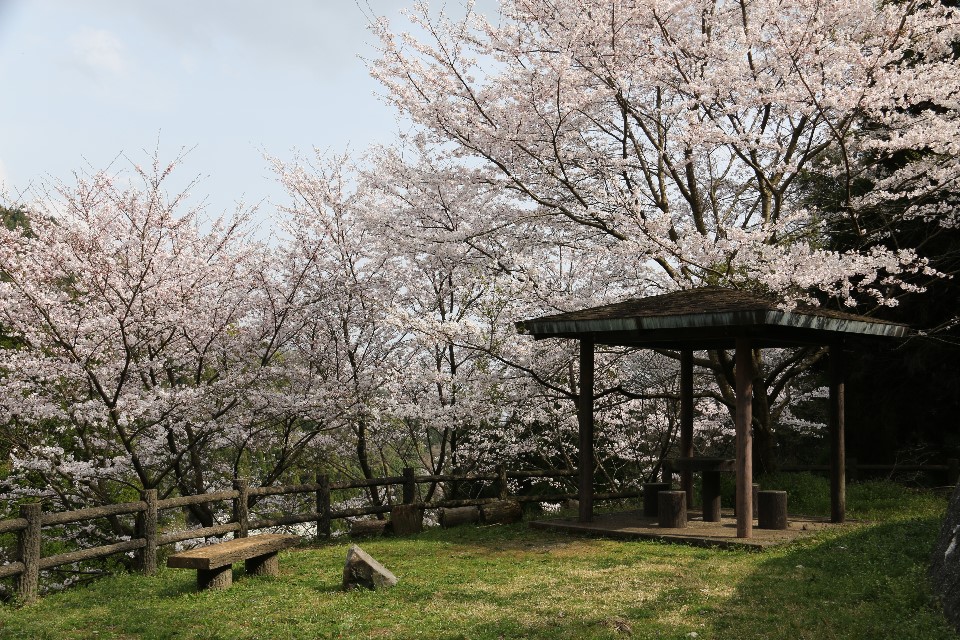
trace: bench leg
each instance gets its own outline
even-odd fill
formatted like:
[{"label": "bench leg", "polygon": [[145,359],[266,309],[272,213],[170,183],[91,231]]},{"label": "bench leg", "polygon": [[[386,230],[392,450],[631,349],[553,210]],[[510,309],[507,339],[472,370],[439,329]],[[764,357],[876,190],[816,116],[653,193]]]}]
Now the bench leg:
[{"label": "bench leg", "polygon": [[702,471],[702,503],[703,521],[708,522],[717,522],[721,520],[720,471]]},{"label": "bench leg", "polygon": [[255,557],[245,560],[246,575],[269,576],[275,576],[279,574],[279,569],[278,554],[276,552]]},{"label": "bench leg", "polygon": [[232,565],[227,565],[210,570],[200,569],[197,570],[197,586],[198,590],[216,590],[229,588],[232,584]]}]

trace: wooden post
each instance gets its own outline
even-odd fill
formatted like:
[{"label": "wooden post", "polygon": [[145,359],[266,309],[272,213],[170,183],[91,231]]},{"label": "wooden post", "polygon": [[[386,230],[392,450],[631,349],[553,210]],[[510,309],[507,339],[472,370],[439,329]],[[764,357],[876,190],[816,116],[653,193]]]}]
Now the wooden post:
[{"label": "wooden post", "polygon": [[316,494],[316,511],[318,515],[317,526],[317,538],[329,538],[331,531],[330,485],[328,476],[324,474],[317,474],[316,481],[320,486]]},{"label": "wooden post", "polygon": [[18,549],[18,560],[23,563],[24,568],[18,579],[18,595],[24,604],[30,603],[36,600],[39,587],[39,567],[41,556],[41,505],[37,503],[20,505],[19,515],[27,521],[27,525],[25,529],[19,532]]},{"label": "wooden post", "polygon": [[405,467],[402,471],[402,475],[404,479],[402,491],[402,500],[403,504],[411,504],[415,502],[416,498],[416,487],[414,469],[410,467]]},{"label": "wooden post", "polygon": [[830,398],[829,425],[831,448],[831,521],[837,523],[845,522],[845,436],[844,432],[845,372],[844,354],[841,345],[831,345],[829,349],[830,391]]},{"label": "wooden post", "polygon": [[238,479],[233,480],[233,487],[239,493],[238,497],[233,500],[233,506],[234,520],[239,523],[239,530],[235,533],[235,537],[240,538],[245,538],[248,536],[249,514],[249,485],[248,480]]},{"label": "wooden post", "polygon": [[506,467],[503,463],[496,466],[497,478],[497,483],[498,499],[502,501],[507,500],[509,487],[508,483]]},{"label": "wooden post", "polygon": [[593,406],[594,384],[594,340],[592,336],[581,338],[579,360],[580,385],[578,403],[579,443],[579,522],[590,522],[593,518],[593,483],[594,461],[594,423]]},{"label": "wooden post", "polygon": [[146,545],[141,551],[141,567],[145,575],[154,575],[157,569],[156,562],[157,558],[158,494],[156,488],[142,491],[141,498],[146,504],[142,517],[142,534]]},{"label": "wooden post", "polygon": [[753,371],[753,356],[750,340],[743,338],[736,338],[735,370],[736,384],[736,498],[737,538],[752,538],[753,507],[752,502],[752,433]]},{"label": "wooden post", "polygon": [[[694,454],[693,443],[693,354],[692,350],[682,350],[681,354],[680,387],[680,448],[679,457],[692,458]],[[687,505],[693,505],[693,472],[689,469],[681,471],[680,489],[687,493]]]}]

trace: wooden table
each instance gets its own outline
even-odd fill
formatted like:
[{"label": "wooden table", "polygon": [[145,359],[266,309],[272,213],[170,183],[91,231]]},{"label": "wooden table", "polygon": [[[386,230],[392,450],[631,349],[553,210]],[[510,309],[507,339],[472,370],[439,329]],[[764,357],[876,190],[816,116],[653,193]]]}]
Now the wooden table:
[{"label": "wooden table", "polygon": [[712,457],[698,457],[690,458],[684,457],[671,460],[671,466],[674,471],[687,471],[700,472],[702,477],[702,504],[703,520],[709,522],[720,522],[721,503],[720,496],[720,472],[735,472],[735,459]]}]

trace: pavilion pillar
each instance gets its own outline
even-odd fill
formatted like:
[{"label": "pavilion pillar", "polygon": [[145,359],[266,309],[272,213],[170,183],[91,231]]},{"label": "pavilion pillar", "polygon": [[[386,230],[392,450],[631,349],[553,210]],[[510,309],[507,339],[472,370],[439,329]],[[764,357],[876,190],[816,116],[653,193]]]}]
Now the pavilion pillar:
[{"label": "pavilion pillar", "polygon": [[735,363],[736,393],[736,502],[737,538],[752,538],[752,506],[752,432],[753,372],[753,358],[751,342],[745,338],[737,338],[735,344],[736,348]]},{"label": "pavilion pillar", "polygon": [[845,416],[845,356],[841,345],[830,345],[829,350],[830,389],[829,394],[829,425],[831,452],[831,522],[842,523],[845,519]]},{"label": "pavilion pillar", "polygon": [[579,448],[579,522],[591,522],[593,518],[594,437],[594,409],[593,405],[594,389],[594,337],[580,338],[579,371],[580,377],[578,402]]},{"label": "pavilion pillar", "polygon": [[[679,456],[685,458],[692,458],[694,454],[693,443],[693,350],[682,350],[680,364],[680,437]],[[688,507],[693,504],[693,471],[685,468],[681,473],[681,490],[686,491]]]}]

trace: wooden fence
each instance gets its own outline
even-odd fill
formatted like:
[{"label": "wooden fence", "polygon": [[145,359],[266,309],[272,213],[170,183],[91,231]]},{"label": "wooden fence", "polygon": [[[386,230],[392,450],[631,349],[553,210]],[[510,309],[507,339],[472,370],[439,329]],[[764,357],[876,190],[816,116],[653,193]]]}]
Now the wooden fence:
[{"label": "wooden fence", "polygon": [[[856,458],[845,458],[845,473],[847,481],[857,481],[864,475],[882,473],[894,474],[899,473],[916,473],[920,472],[937,474],[945,480],[945,485],[955,486],[960,480],[960,460],[953,458],[948,459],[945,464],[869,464],[859,463]],[[830,472],[830,465],[782,465],[779,470],[785,472]]]},{"label": "wooden fence", "polygon": [[[316,482],[284,486],[250,487],[246,480],[235,480],[233,490],[177,497],[160,500],[155,489],[143,491],[139,501],[61,512],[44,513],[39,503],[21,505],[18,518],[0,521],[0,533],[17,533],[18,539],[16,560],[0,568],[0,578],[17,576],[17,592],[22,601],[29,602],[37,598],[40,571],[60,566],[132,551],[137,552],[141,570],[148,575],[155,573],[157,566],[157,550],[161,546],[188,540],[232,533],[237,537],[245,537],[250,530],[314,522],[318,538],[329,537],[333,520],[359,516],[389,513],[391,504],[333,510],[330,491],[389,486],[402,486],[402,504],[419,504],[425,509],[445,508],[484,504],[509,498],[509,479],[575,477],[576,470],[509,471],[499,466],[495,474],[479,475],[415,475],[413,468],[405,468],[400,476],[331,483],[326,475],[317,475]],[[42,528],[80,522],[100,518],[131,514],[137,516],[136,537],[121,542],[43,557],[41,553]],[[159,511],[227,500],[233,502],[233,516],[229,522],[207,527],[165,532],[158,531]],[[286,494],[315,494],[315,511],[250,521],[249,505],[254,497]],[[446,499],[422,503],[417,500],[417,484],[466,481],[495,483],[496,498]],[[519,495],[511,498],[520,502],[557,502],[577,497],[577,493],[559,493],[551,495]],[[616,493],[597,493],[593,499],[600,500],[638,497],[642,492],[635,490]]]}]

